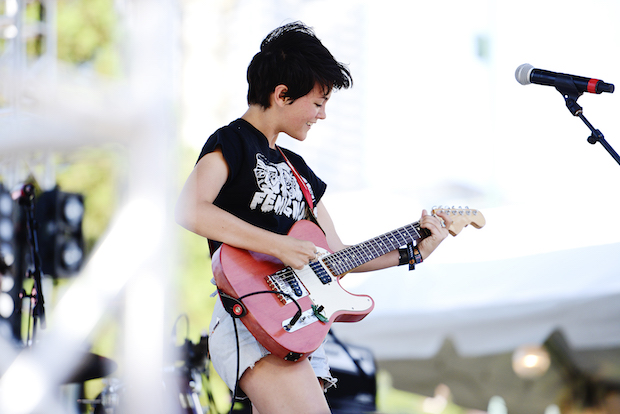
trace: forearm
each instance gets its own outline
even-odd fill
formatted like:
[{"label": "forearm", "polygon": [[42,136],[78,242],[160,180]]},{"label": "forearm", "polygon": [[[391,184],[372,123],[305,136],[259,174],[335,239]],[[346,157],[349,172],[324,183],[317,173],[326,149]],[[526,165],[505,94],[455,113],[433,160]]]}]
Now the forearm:
[{"label": "forearm", "polygon": [[395,250],[379,257],[360,266],[354,269],[353,272],[365,272],[379,270],[399,265],[399,255],[398,250]]},{"label": "forearm", "polygon": [[316,246],[310,241],[300,240],[287,235],[283,235],[260,228],[246,222],[210,203],[205,202],[197,204],[196,208],[185,209],[177,207],[177,221],[180,225],[197,234],[210,239],[219,241],[238,248],[266,254],[277,258],[282,261],[285,265],[300,269],[316,256]]},{"label": "forearm", "polygon": [[176,211],[176,220],[179,225],[192,232],[206,238],[222,242],[235,247],[256,252],[277,256],[278,239],[282,236],[247,223],[230,213],[208,202],[202,202],[195,206],[184,206],[178,205]]}]

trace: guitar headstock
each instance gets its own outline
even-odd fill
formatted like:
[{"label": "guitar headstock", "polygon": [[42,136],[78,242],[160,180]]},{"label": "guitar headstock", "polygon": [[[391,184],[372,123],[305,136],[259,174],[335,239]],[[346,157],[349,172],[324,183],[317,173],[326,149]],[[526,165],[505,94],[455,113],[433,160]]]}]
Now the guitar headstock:
[{"label": "guitar headstock", "polygon": [[431,214],[435,215],[440,212],[448,214],[452,220],[452,224],[448,229],[452,236],[456,236],[462,229],[470,224],[478,229],[482,228],[486,223],[486,220],[480,211],[473,209],[466,208],[444,207],[439,207],[433,208]]}]

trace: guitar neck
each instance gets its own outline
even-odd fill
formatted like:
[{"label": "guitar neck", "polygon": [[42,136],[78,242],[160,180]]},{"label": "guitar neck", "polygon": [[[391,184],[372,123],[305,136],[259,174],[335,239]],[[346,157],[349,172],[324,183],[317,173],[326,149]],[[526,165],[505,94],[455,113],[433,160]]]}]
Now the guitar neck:
[{"label": "guitar neck", "polygon": [[409,243],[422,239],[430,235],[429,231],[420,227],[419,222],[416,222],[397,229],[353,246],[351,246],[326,256],[322,259],[325,264],[335,276],[339,276],[348,272],[370,261],[399,248]]}]

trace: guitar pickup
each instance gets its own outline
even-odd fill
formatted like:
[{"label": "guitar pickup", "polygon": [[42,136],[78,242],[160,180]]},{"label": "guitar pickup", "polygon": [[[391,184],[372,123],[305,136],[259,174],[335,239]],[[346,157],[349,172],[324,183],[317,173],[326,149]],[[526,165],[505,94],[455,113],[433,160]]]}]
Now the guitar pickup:
[{"label": "guitar pickup", "polygon": [[292,302],[291,296],[294,299],[298,299],[309,294],[299,281],[296,274],[289,268],[285,268],[271,275],[266,276],[265,280],[269,288],[276,293],[279,300],[285,305]]},{"label": "guitar pickup", "polygon": [[331,276],[323,266],[322,266],[320,261],[314,261],[309,264],[309,265],[314,272],[315,274],[318,278],[323,284],[328,284],[332,282],[332,278]]}]

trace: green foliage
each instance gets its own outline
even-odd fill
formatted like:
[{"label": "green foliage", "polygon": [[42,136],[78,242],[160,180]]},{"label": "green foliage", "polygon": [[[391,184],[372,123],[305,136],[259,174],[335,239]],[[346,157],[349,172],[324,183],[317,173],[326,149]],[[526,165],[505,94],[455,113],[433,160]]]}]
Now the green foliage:
[{"label": "green foliage", "polygon": [[72,154],[63,159],[58,161],[57,183],[62,191],[80,193],[84,195],[85,211],[84,215],[83,230],[87,253],[91,249],[107,228],[116,208],[117,202],[119,181],[124,170],[124,157],[122,152],[113,148],[87,148]]},{"label": "green foliage", "polygon": [[[84,197],[85,207],[83,230],[88,253],[107,229],[117,209],[119,188],[123,186],[126,179],[125,153],[115,147],[83,149],[58,160],[57,183],[62,191],[82,193]],[[208,246],[205,239],[178,226],[175,230],[174,238],[181,244],[177,250],[177,262],[174,267],[171,287],[178,293],[178,297],[173,299],[176,309],[171,311],[170,330],[174,319],[181,314],[187,314],[190,321],[190,339],[197,342],[201,335],[208,327],[214,300],[210,295],[216,288],[210,281],[212,277]],[[197,154],[187,149],[181,157],[179,177],[179,187],[183,183],[193,165]]]},{"label": "green foliage", "polygon": [[179,314],[187,314],[190,320],[189,336],[194,342],[198,340],[201,334],[208,329],[215,298],[211,298],[210,294],[216,289],[210,282],[212,275],[207,243],[205,239],[180,228],[179,241],[182,248],[178,255],[179,262],[177,267],[179,274],[173,279],[180,296],[177,305]]},{"label": "green foliage", "polygon": [[57,0],[57,28],[58,42],[57,46],[58,56],[60,60],[76,64],[91,64],[98,73],[108,75],[118,75],[120,64],[119,54],[116,49],[117,17],[114,8],[114,0]]}]

